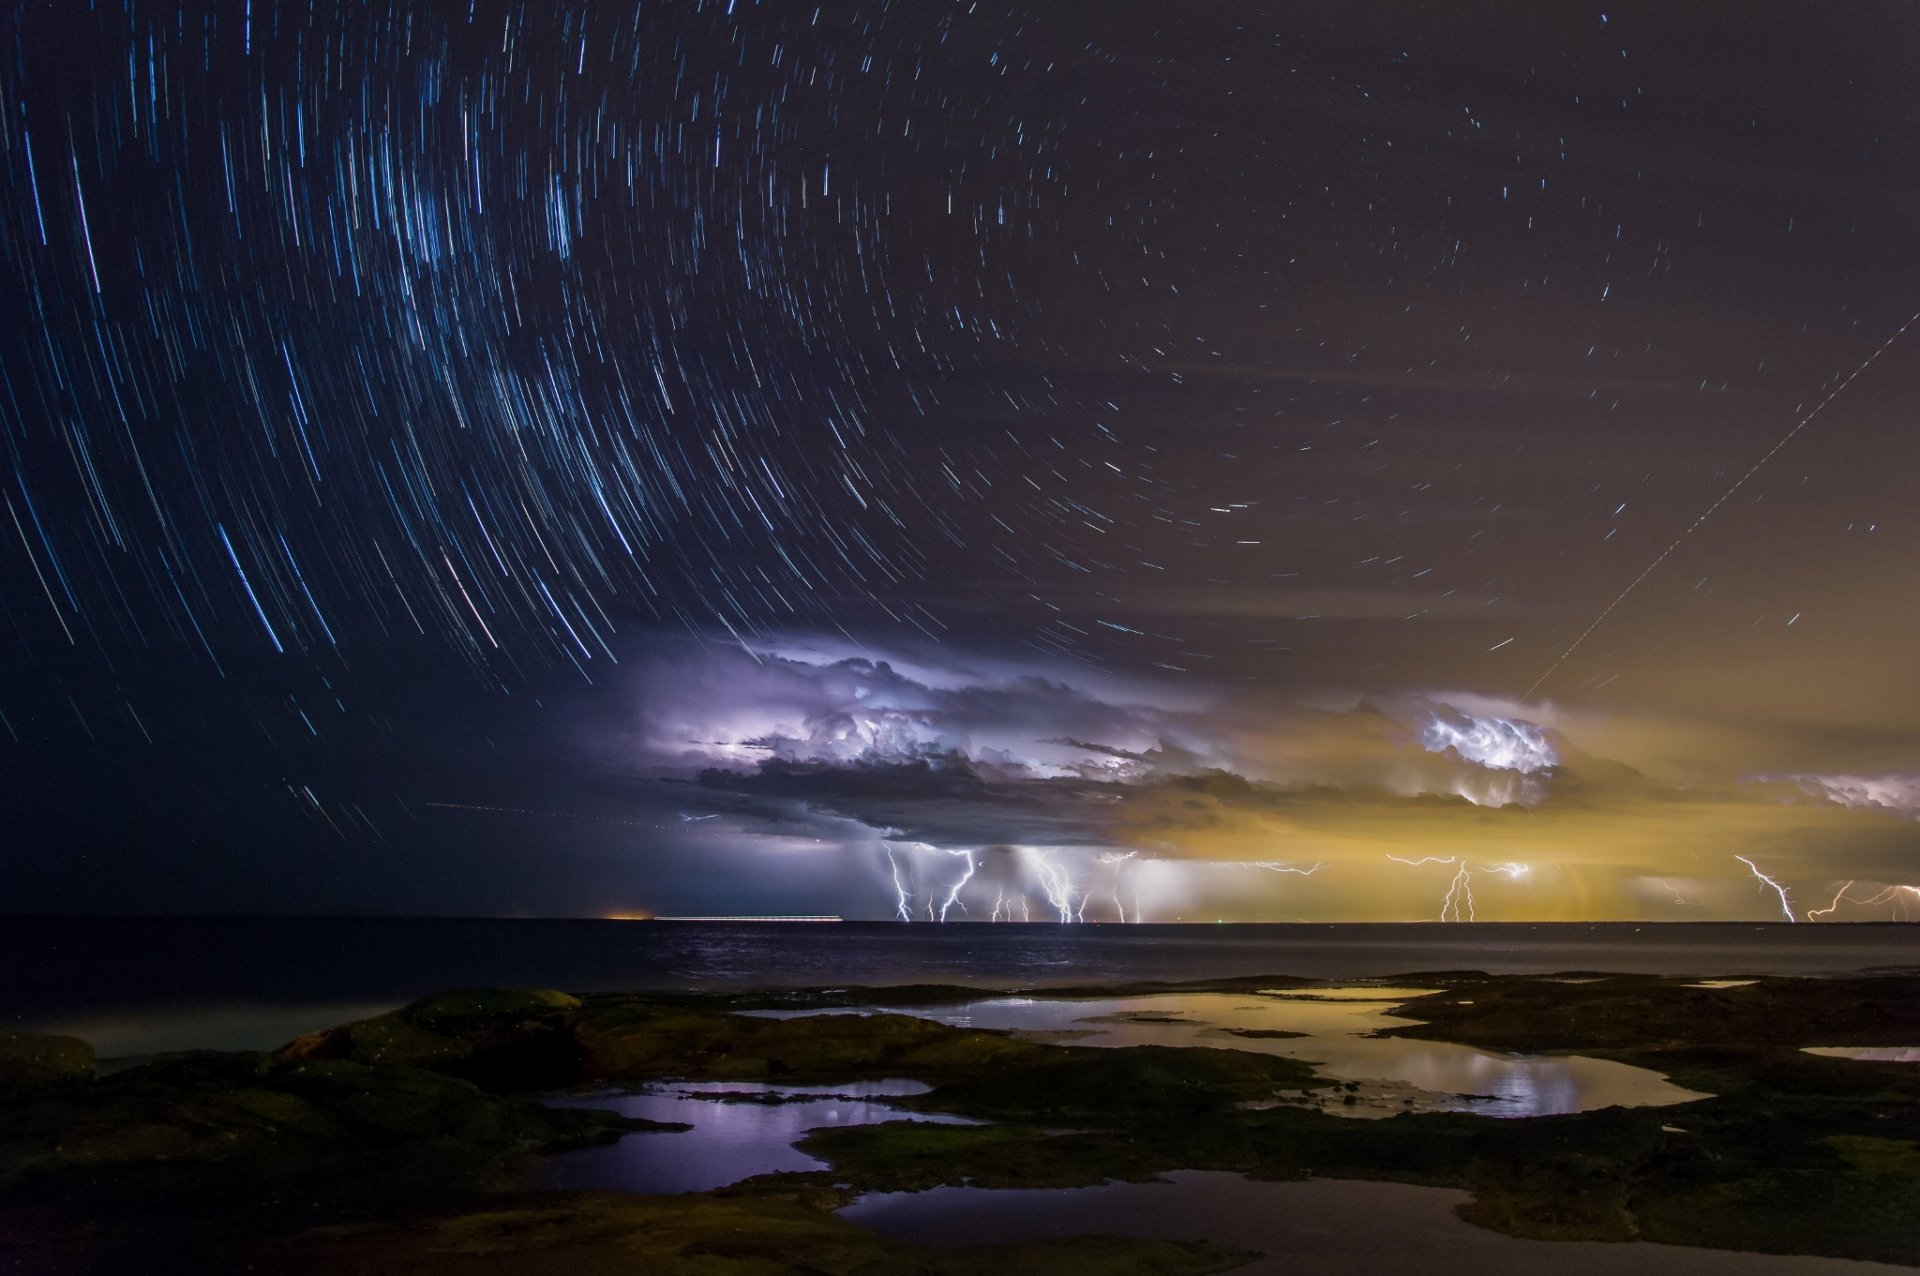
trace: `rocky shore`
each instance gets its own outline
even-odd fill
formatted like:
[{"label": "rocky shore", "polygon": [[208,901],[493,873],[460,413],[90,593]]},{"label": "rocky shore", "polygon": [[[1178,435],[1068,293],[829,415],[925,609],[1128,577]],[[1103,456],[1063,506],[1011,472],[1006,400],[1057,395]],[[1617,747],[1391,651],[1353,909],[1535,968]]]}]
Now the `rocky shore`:
[{"label": "rocky shore", "polygon": [[[1344,1177],[1466,1188],[1470,1221],[1520,1237],[1669,1243],[1920,1263],[1920,1067],[1807,1055],[1804,1046],[1920,1043],[1920,978],[1764,979],[1729,988],[1638,976],[1498,977],[1454,971],[1408,977],[1441,989],[1397,1010],[1420,1023],[1394,1032],[1506,1050],[1574,1050],[1655,1069],[1713,1097],[1685,1105],[1505,1121],[1439,1112],[1354,1122],[1284,1099],[1331,1085],[1298,1060],[1234,1049],[1085,1048],[947,1026],[906,1014],[812,1014],[854,1004],[936,1005],[980,997],[980,990],[932,987],[718,995],[573,995],[547,990],[461,990],[300,1038],[271,1053],[182,1053],[96,1078],[92,1048],[69,1038],[0,1036],[0,1269],[23,1271],[207,1270],[592,1273],[931,1272],[1197,1273],[1228,1270],[1246,1257],[1208,1244],[1106,1238],[938,1251],[880,1238],[833,1215],[857,1194],[948,1185],[1055,1187],[1152,1178],[1171,1169],[1226,1170],[1261,1179]],[[763,1177],[722,1191],[670,1197],[532,1191],[530,1173],[543,1157],[662,1126],[588,1108],[544,1106],[532,1096],[675,1080],[829,1083],[885,1077],[918,1079],[933,1088],[898,1105],[976,1118],[972,1126],[899,1122],[816,1131],[801,1145],[831,1170]],[[1298,982],[1265,979],[1150,991],[1248,991]],[[804,1012],[776,1019],[742,1015],[748,1009]]]}]

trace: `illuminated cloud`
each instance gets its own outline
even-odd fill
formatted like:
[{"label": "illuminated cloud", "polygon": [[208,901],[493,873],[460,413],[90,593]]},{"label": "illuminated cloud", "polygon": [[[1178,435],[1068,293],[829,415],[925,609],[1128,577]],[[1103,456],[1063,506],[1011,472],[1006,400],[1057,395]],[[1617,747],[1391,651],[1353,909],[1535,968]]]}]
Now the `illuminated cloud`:
[{"label": "illuminated cloud", "polygon": [[1515,719],[1476,716],[1444,705],[1431,710],[1420,737],[1423,747],[1436,754],[1451,751],[1467,761],[1487,768],[1531,774],[1556,766],[1560,759],[1545,732],[1533,723]]},{"label": "illuminated cloud", "polygon": [[1823,901],[1841,883],[1909,880],[1920,785],[1903,775],[1657,781],[1630,766],[1583,751],[1564,717],[1466,693],[1351,695],[1310,704],[1184,687],[1178,693],[1054,666],[917,651],[880,654],[792,641],[746,651],[737,646],[690,647],[642,666],[632,697],[638,724],[599,750],[621,800],[721,818],[685,827],[737,859],[765,843],[768,882],[778,882],[797,856],[844,861],[863,883],[846,914],[941,919],[1446,918],[1735,917],[1779,915],[1778,899],[1758,897],[1743,855],[1806,899]]},{"label": "illuminated cloud", "polygon": [[1886,775],[1875,777],[1844,775],[1800,775],[1792,777],[1809,793],[1848,808],[1886,811],[1907,818],[1920,819],[1920,777],[1909,775]]}]

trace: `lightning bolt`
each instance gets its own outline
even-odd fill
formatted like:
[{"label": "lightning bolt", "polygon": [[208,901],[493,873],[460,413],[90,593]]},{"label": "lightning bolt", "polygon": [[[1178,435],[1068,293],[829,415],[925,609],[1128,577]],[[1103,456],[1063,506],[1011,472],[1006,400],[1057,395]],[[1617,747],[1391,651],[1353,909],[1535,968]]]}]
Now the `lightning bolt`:
[{"label": "lightning bolt", "polygon": [[1476,921],[1476,908],[1471,879],[1477,873],[1493,874],[1514,882],[1528,875],[1531,866],[1516,861],[1476,866],[1454,856],[1427,856],[1416,860],[1404,858],[1388,853],[1385,857],[1391,861],[1412,867],[1419,867],[1430,863],[1456,866],[1444,895],[1438,919],[1443,922]]},{"label": "lightning bolt", "polygon": [[902,922],[910,922],[912,918],[909,903],[910,897],[901,879],[898,862],[892,846],[883,840],[881,845],[887,857],[894,887],[897,897],[897,914]]},{"label": "lightning bolt", "polygon": [[[1461,862],[1447,890],[1439,917],[1441,921],[1472,921],[1476,919],[1471,883],[1472,870],[1467,864]],[[1464,918],[1461,912],[1464,901]]]},{"label": "lightning bolt", "polygon": [[1870,907],[1883,903],[1891,903],[1894,916],[1904,919],[1910,919],[1908,898],[1920,902],[1920,886],[1902,884],[1887,887],[1873,897],[1859,902]]},{"label": "lightning bolt", "polygon": [[1827,907],[1808,910],[1805,915],[1807,921],[1834,915],[1843,901],[1866,907],[1876,907],[1882,904],[1890,904],[1895,919],[1907,919],[1911,917],[1908,899],[1920,901],[1920,886],[1906,885],[1887,886],[1874,895],[1864,899],[1853,897],[1848,893],[1855,884],[1855,880],[1849,880],[1840,887]]},{"label": "lightning bolt", "polygon": [[[1118,921],[1123,924],[1128,920],[1120,894],[1120,890],[1125,864],[1137,857],[1137,851],[1130,851],[1123,854],[1114,852],[1103,853],[1099,858],[1099,862],[1114,867],[1111,889],[1111,896],[1116,912]],[[1138,896],[1136,888],[1135,902],[1136,906],[1136,922],[1138,919]]]},{"label": "lightning bolt", "polygon": [[1064,923],[1075,921],[1074,895],[1070,875],[1043,852],[1029,849],[1027,853],[1033,861],[1043,889],[1051,905],[1059,914],[1059,920]]},{"label": "lightning bolt", "polygon": [[[977,867],[971,850],[950,850],[945,852],[949,855],[963,857],[966,863],[965,872],[953,885],[939,911],[938,921],[945,922],[949,909],[955,905],[962,889],[973,876]],[[965,912],[965,907],[963,903],[960,908]]]},{"label": "lightning bolt", "polygon": [[1736,854],[1734,858],[1746,865],[1756,879],[1775,892],[1779,897],[1785,920],[1791,923],[1799,920],[1795,917],[1786,888],[1760,870],[1751,860]]}]

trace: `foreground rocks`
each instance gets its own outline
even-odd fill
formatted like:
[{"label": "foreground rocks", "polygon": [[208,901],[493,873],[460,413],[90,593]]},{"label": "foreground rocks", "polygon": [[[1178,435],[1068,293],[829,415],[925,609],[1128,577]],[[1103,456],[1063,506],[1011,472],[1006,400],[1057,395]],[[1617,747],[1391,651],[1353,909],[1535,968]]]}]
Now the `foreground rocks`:
[{"label": "foreground rocks", "polygon": [[642,1082],[664,1078],[731,1080],[835,1081],[881,1076],[950,1079],[1049,1057],[1052,1048],[1015,1040],[1005,1034],[957,1029],[905,1015],[822,1014],[788,1019],[743,1017],[718,998],[601,996],[583,999],[552,991],[465,990],[423,1000],[393,1013],[302,1037],[277,1052],[282,1061],[341,1060],[377,1066],[413,1066],[462,1077],[501,1091],[549,1090],[579,1085]]},{"label": "foreground rocks", "polygon": [[95,1051],[88,1043],[71,1037],[21,1034],[0,1034],[0,1092],[59,1084],[90,1079],[95,1071]]},{"label": "foreground rocks", "polygon": [[1091,1237],[931,1251],[892,1241],[843,1221],[830,1213],[843,1197],[777,1190],[644,1198],[618,1193],[565,1193],[500,1199],[480,1209],[391,1224],[315,1229],[259,1252],[274,1271],[329,1276],[345,1273],[380,1273],[384,1276],[515,1276],[551,1272],[574,1276],[763,1276],[799,1272],[831,1276],[879,1276],[889,1272],[922,1276],[1194,1276],[1228,1271],[1255,1257],[1204,1243]]},{"label": "foreground rocks", "polygon": [[467,1081],[416,1068],[333,1060],[284,1061],[267,1054],[202,1052],[170,1056],[98,1080],[78,1079],[16,1091],[0,1108],[0,1191],[48,1197],[132,1185],[158,1190],[224,1177],[252,1187],[317,1185],[330,1190],[389,1192],[414,1185],[440,1187],[484,1183],[525,1154],[609,1141],[630,1130],[661,1127],[606,1112],[552,1108],[485,1091]]},{"label": "foreground rocks", "polygon": [[[762,1273],[1182,1273],[1226,1270],[1241,1258],[1208,1246],[1097,1239],[935,1254],[881,1239],[832,1216],[851,1193],[943,1186],[1066,1187],[1196,1168],[1264,1178],[1349,1177],[1467,1188],[1475,1195],[1462,1214],[1485,1227],[1532,1238],[1663,1242],[1920,1263],[1920,1067],[1811,1057],[1804,1044],[1903,1045],[1920,1042],[1920,979],[1763,980],[1735,989],[1640,977],[1498,978],[1466,972],[1421,981],[1448,988],[1401,1009],[1426,1023],[1395,1032],[1508,1049],[1572,1048],[1655,1069],[1714,1097],[1686,1105],[1512,1121],[1431,1112],[1357,1123],[1286,1102],[1325,1082],[1298,1061],[1232,1049],[1074,1048],[903,1016],[808,1013],[869,1000],[928,1005],[980,996],[979,990],[933,988],[755,996],[575,996],[550,990],[464,989],[298,1039],[273,1053],[182,1054],[95,1079],[91,1049],[71,1039],[0,1037],[0,1269],[152,1271],[155,1251],[171,1265],[285,1271]],[[815,1131],[802,1144],[832,1170],[682,1197],[526,1192],[527,1172],[543,1155],[661,1127],[591,1110],[541,1107],[523,1094],[678,1079],[828,1083],[878,1077],[916,1077],[934,1088],[899,1104],[976,1118],[974,1126],[899,1123]],[[749,1007],[802,1012],[786,1019],[741,1015]]]}]

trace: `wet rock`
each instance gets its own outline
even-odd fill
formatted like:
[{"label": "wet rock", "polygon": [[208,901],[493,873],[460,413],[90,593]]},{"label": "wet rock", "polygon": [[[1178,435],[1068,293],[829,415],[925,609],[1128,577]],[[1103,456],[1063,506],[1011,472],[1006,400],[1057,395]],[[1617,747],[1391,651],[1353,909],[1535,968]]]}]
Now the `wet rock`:
[{"label": "wet rock", "polygon": [[765,1019],[641,1003],[590,1005],[572,1019],[570,1031],[581,1052],[582,1080],[639,1080],[666,1077],[730,1080],[782,1079],[831,1081],[871,1076],[899,1076],[942,1080],[1045,1055],[1055,1048],[1016,1040],[1006,1034],[960,1029],[904,1015],[823,1015],[784,1019]]},{"label": "wet rock", "polygon": [[480,989],[461,990],[426,998],[394,1012],[300,1037],[276,1053],[283,1062],[335,1059],[381,1066],[416,1067],[458,1076],[496,1091],[524,1091],[564,1087],[581,1080],[580,1051],[571,1033],[570,1016],[583,1005],[579,998],[552,990]]},{"label": "wet rock", "polygon": [[278,1272],[370,1271],[397,1274],[457,1271],[477,1275],[562,1271],[578,1276],[640,1272],[655,1276],[762,1276],[798,1272],[851,1276],[892,1272],[939,1276],[1194,1276],[1231,1270],[1253,1256],[1202,1243],[1087,1237],[947,1250],[927,1249],[890,1240],[840,1219],[801,1192],[760,1191],[651,1198],[612,1193],[581,1193],[512,1199],[465,1212],[440,1215],[399,1226],[317,1229],[261,1256]]},{"label": "wet rock", "polygon": [[552,989],[521,989],[469,988],[431,996],[409,1005],[397,1013],[411,1021],[436,1028],[479,1019],[514,1019],[540,1016],[553,1011],[578,1010],[583,1004],[580,998]]},{"label": "wet rock", "polygon": [[0,1034],[0,1088],[28,1087],[84,1081],[93,1077],[96,1061],[93,1046],[73,1037],[24,1034]]},{"label": "wet rock", "polygon": [[0,1184],[22,1184],[56,1197],[78,1182],[99,1186],[103,1172],[123,1173],[144,1191],[141,1174],[170,1165],[195,1167],[250,1186],[312,1184],[351,1195],[403,1180],[440,1188],[473,1181],[527,1154],[613,1139],[626,1130],[660,1126],[596,1110],[550,1108],[484,1091],[467,1081],[415,1068],[376,1066],[345,1059],[282,1060],[263,1053],[196,1052],[162,1058],[94,1082],[50,1090],[0,1105]]}]

